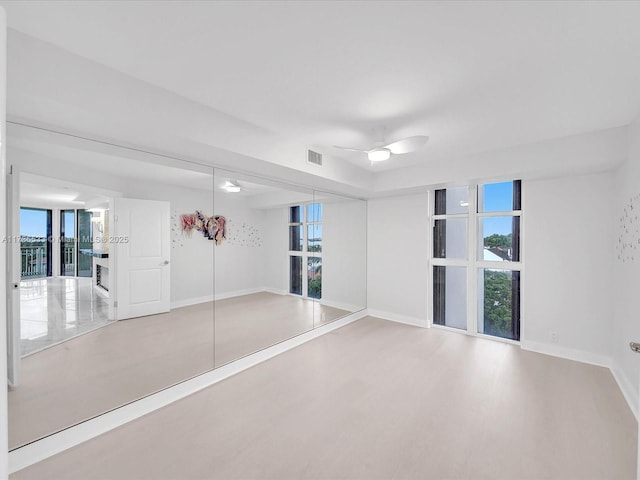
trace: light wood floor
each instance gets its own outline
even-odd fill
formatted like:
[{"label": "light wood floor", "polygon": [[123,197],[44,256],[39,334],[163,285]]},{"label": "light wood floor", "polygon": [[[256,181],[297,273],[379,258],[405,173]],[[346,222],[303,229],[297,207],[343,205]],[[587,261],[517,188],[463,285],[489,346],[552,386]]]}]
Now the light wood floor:
[{"label": "light wood floor", "polygon": [[608,369],[524,351],[516,346],[435,329],[421,329],[368,317],[307,343],[178,402],[13,475],[11,479],[280,479],[547,479],[570,480],[635,479],[637,424]]},{"label": "light wood floor", "polygon": [[31,355],[22,360],[20,386],[9,390],[9,444],[12,449],[96,416],[229,362],[309,330],[323,322],[329,322],[350,313],[297,297],[263,292],[175,309],[169,313],[116,322]]}]

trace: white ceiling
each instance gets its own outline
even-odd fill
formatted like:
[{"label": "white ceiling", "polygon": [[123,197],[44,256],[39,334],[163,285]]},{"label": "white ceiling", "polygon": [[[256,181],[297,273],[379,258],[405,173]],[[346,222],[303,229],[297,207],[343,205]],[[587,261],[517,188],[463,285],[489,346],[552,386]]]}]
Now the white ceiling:
[{"label": "white ceiling", "polygon": [[333,144],[367,147],[379,140],[391,141],[408,135],[427,134],[432,138],[424,149],[376,166],[376,170],[405,167],[485,151],[628,124],[640,111],[640,2],[225,2],[183,1],[31,2],[3,2],[10,27],[145,81],[290,138],[314,146],[369,168],[367,161],[358,153],[343,153],[331,148]]},{"label": "white ceiling", "polygon": [[26,182],[21,182],[20,189],[20,206],[38,206],[51,205],[63,208],[84,208],[84,200],[77,200],[81,195],[81,191],[68,188],[49,185]]},{"label": "white ceiling", "polygon": [[[175,185],[192,189],[211,190],[235,197],[250,197],[279,192],[293,191],[294,187],[278,182],[239,173],[232,173],[222,169],[217,169],[214,176],[214,168],[108,144],[90,141],[76,137],[13,124],[8,127],[8,147],[44,158],[49,162],[60,162],[58,167],[63,175],[66,167],[80,170],[89,176],[92,186],[101,184],[100,176],[106,174],[112,177],[125,178],[130,181],[156,182],[167,185]],[[53,205],[72,208],[83,208],[86,202],[97,197],[108,198],[111,192],[70,182],[38,176],[31,173],[21,173],[21,202],[25,205]],[[241,192],[231,194],[222,188],[227,180],[241,185]]]},{"label": "white ceiling", "polygon": [[[54,162],[59,161],[66,168],[76,168],[83,171],[95,172],[96,176],[107,174],[118,177],[124,177],[135,182],[136,180],[149,181],[182,186],[190,188],[208,190],[212,188],[213,169],[120,147],[88,141],[70,136],[42,131],[24,126],[8,125],[8,147],[35,154]],[[93,182],[100,182],[99,177]]]},{"label": "white ceiling", "polygon": [[112,192],[103,189],[71,182],[42,176],[21,171],[20,180],[20,205],[29,207],[66,208],[108,208],[108,201],[111,196],[120,196],[119,192]]}]

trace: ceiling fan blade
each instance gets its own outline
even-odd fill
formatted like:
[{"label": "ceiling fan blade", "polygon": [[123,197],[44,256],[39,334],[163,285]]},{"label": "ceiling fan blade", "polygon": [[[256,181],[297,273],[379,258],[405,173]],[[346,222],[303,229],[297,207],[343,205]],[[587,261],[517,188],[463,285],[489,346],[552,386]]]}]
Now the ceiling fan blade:
[{"label": "ceiling fan blade", "polygon": [[333,145],[333,147],[339,149],[348,151],[352,151],[366,153],[369,151],[367,150],[354,148],[338,146],[337,145]]},{"label": "ceiling fan blade", "polygon": [[417,150],[426,144],[429,138],[428,136],[419,135],[406,138],[392,143],[383,147],[390,150],[394,154],[403,154],[412,152]]}]

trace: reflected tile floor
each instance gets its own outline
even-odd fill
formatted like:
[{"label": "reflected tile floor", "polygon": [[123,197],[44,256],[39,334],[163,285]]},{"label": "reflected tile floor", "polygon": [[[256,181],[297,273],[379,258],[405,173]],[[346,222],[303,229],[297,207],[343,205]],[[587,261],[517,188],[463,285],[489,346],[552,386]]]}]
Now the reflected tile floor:
[{"label": "reflected tile floor", "polygon": [[23,356],[30,354],[108,324],[108,300],[95,292],[92,283],[92,278],[60,277],[45,278],[25,280],[20,283],[21,352]]}]

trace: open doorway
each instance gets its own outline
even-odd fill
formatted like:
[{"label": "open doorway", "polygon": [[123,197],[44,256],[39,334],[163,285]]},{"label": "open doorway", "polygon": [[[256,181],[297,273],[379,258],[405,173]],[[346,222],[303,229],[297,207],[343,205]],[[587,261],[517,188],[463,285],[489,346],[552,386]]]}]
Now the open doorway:
[{"label": "open doorway", "polygon": [[20,356],[26,356],[107,324],[113,319],[109,312],[108,249],[103,240],[103,233],[108,230],[109,197],[88,187],[77,185],[57,185],[56,181],[24,173],[20,180]]},{"label": "open doorway", "polygon": [[52,209],[21,207],[20,208],[20,240],[21,262],[21,279],[48,277],[52,275]]}]

